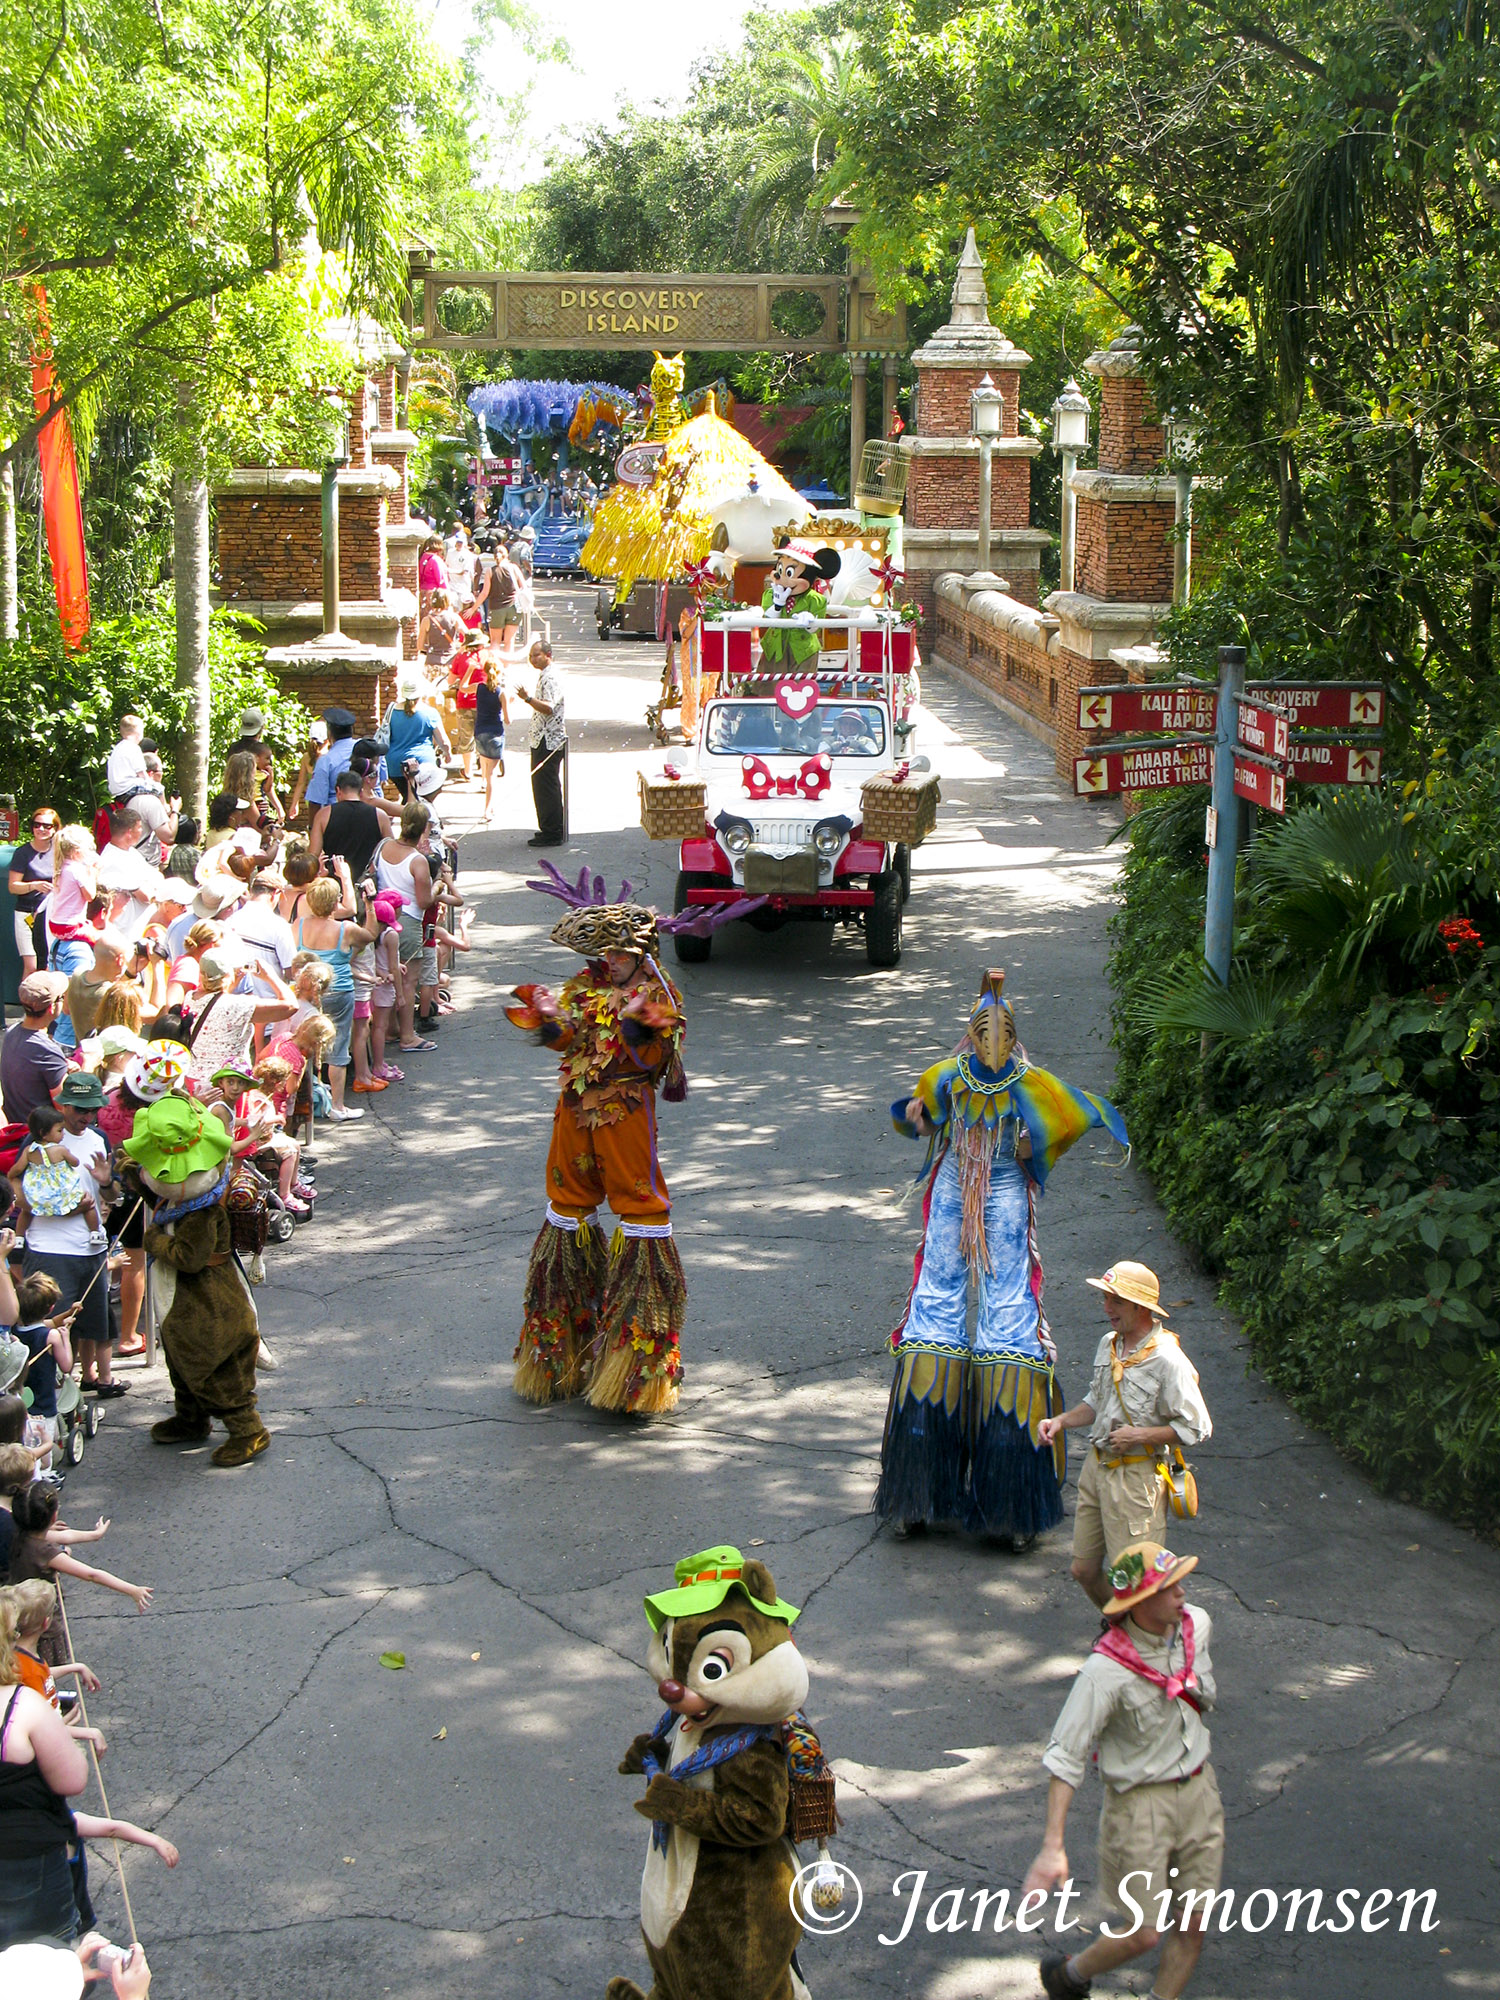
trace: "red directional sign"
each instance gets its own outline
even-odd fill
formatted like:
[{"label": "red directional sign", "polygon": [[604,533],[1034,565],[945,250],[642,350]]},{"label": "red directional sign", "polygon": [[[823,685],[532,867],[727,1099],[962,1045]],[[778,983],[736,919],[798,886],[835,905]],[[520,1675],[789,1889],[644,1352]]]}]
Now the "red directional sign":
[{"label": "red directional sign", "polygon": [[1386,690],[1382,683],[1263,683],[1247,687],[1246,696],[1252,703],[1281,705],[1291,710],[1294,727],[1336,730],[1380,727],[1384,721]]},{"label": "red directional sign", "polygon": [[1143,685],[1126,685],[1080,689],[1078,726],[1082,729],[1198,731],[1213,732],[1217,691],[1193,682],[1162,682]]},{"label": "red directional sign", "polygon": [[1256,757],[1237,754],[1235,758],[1233,787],[1235,795],[1277,813],[1285,812],[1285,776],[1269,762]]},{"label": "red directional sign", "polygon": [[1279,706],[1268,706],[1242,699],[1237,703],[1237,743],[1241,748],[1284,762],[1290,754],[1291,712]]},{"label": "red directional sign", "polygon": [[1189,785],[1206,785],[1211,782],[1213,746],[1210,742],[1161,741],[1125,749],[1113,749],[1075,758],[1075,793],[1087,796]]},{"label": "red directional sign", "polygon": [[1306,784],[1375,784],[1380,782],[1382,753],[1378,747],[1364,747],[1359,744],[1308,741],[1294,736],[1292,740],[1289,775],[1298,782]]}]

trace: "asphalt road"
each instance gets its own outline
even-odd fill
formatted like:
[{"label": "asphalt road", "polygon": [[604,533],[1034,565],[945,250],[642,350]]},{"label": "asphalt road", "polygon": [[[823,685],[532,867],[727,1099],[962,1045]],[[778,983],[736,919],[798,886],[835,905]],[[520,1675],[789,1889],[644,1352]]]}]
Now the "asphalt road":
[{"label": "asphalt road", "polygon": [[[262,1380],[272,1451],[238,1474],[148,1444],[145,1426],[167,1406],[164,1379],[137,1375],[66,1492],[74,1524],[114,1517],[100,1560],[157,1590],[149,1615],[81,1585],[69,1592],[77,1645],[107,1681],[92,1711],[111,1739],[105,1770],[115,1811],[160,1828],[183,1849],[175,1875],[134,1854],[130,1890],[163,1996],[600,1996],[611,1973],[646,1977],[635,1912],[646,1834],[617,1758],[656,1712],[640,1601],[686,1552],[724,1539],[757,1549],[792,1602],[846,1822],[836,1850],[863,1881],[865,1912],[848,1934],[804,1949],[812,1992],[974,2000],[1035,1993],[1036,1939],[926,1927],[934,1893],[1018,1886],[1042,1824],[1041,1746],[1097,1622],[1069,1575],[1066,1530],[1016,1560],[954,1536],[897,1544],[870,1517],[889,1370],[884,1344],[907,1288],[919,1219],[906,1194],[916,1152],[893,1135],[885,1107],[954,1040],[983,967],[1002,963],[1030,1054],[1076,1083],[1108,1089],[1111,1073],[1104,963],[1115,868],[1111,812],[1061,796],[1048,753],[975,696],[932,674],[921,741],[945,776],[940,830],[919,852],[901,967],[872,973],[858,937],[801,927],[721,938],[709,965],[684,969],[691,1096],[662,1114],[663,1152],[691,1294],[681,1410],[649,1429],[576,1406],[536,1411],[509,1390],[524,1265],[540,1216],[554,1065],[504,1024],[501,1000],[516,979],[564,977],[574,962],[546,939],[556,908],[528,891],[526,750],[513,757],[496,826],[466,839],[462,880],[479,913],[456,1016],[361,1125],[320,1134],[318,1218],[270,1256],[262,1321],[283,1365]],[[1145,1180],[1099,1135],[1079,1145],[1053,1176],[1040,1227],[1064,1386],[1080,1390],[1102,1321],[1085,1276],[1124,1256],[1155,1266],[1217,1423],[1197,1462],[1204,1512],[1172,1538],[1202,1558],[1192,1594],[1213,1613],[1220,1692],[1214,1755],[1230,1821],[1226,1881],[1237,1890],[1436,1888],[1440,1929],[1286,1935],[1285,1921],[1213,1940],[1192,1991],[1204,2000],[1407,2000],[1497,1993],[1495,1824],[1500,1552],[1416,1511],[1384,1502],[1253,1373],[1236,1325],[1170,1238]],[[594,644],[582,594],[549,593],[573,726],[574,841],[569,855],[669,907],[676,859],[633,824],[656,647]],[[1094,1882],[1095,1780],[1075,1805],[1070,1851],[1081,1888]],[[929,1871],[921,1916],[896,1946],[905,1901],[891,1887],[905,1870]],[[107,1854],[97,1856],[95,1897],[112,1936],[125,1925]],[[1141,1970],[1105,1987],[1146,1993]]]}]

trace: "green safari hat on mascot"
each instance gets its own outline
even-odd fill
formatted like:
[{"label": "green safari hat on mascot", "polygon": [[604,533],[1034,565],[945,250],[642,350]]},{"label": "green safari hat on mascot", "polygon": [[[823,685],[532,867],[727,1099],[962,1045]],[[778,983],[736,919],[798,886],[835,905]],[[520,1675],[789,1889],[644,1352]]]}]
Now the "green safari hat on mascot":
[{"label": "green safari hat on mascot", "polygon": [[152,1180],[172,1184],[185,1182],[192,1175],[218,1169],[230,1150],[231,1138],[224,1124],[195,1101],[184,1096],[172,1095],[161,1098],[137,1111],[133,1132],[123,1143],[123,1149]]},{"label": "green safari hat on mascot", "polygon": [[792,1624],[800,1614],[799,1609],[778,1598],[768,1602],[755,1597],[744,1581],[745,1560],[739,1550],[731,1545],[720,1545],[680,1560],[673,1569],[676,1587],[645,1596],[644,1607],[653,1631],[659,1631],[667,1620],[716,1609],[736,1586],[763,1615]]}]

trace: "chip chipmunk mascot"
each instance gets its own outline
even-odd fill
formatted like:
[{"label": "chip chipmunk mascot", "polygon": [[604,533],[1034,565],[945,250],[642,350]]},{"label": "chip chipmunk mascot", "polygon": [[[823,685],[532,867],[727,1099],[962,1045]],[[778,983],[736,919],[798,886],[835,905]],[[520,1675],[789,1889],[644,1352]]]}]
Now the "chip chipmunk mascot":
[{"label": "chip chipmunk mascot", "polygon": [[162,1445],[203,1443],[217,1417],[230,1435],[210,1456],[217,1467],[247,1465],[271,1442],[257,1406],[256,1365],[260,1339],[254,1298],[234,1256],[226,1197],[234,1168],[230,1131],[216,1111],[173,1089],[173,1058],[158,1049],[132,1059],[125,1073],[126,1084],[143,1102],[124,1148],[155,1204],[144,1230],[162,1347],[175,1397],[175,1414],[151,1426],[152,1441]]},{"label": "chip chipmunk mascot", "polygon": [[805,621],[801,630],[770,626],[761,631],[761,663],[764,671],[783,672],[790,668],[803,668],[818,657],[821,641],[813,621],[828,614],[826,587],[838,574],[842,564],[838,550],[796,538],[783,544],[777,551],[762,597],[762,609],[779,617]]},{"label": "chip chipmunk mascot", "polygon": [[[654,1980],[648,1996],[625,1976],[609,1981],[605,2000],[810,2000],[795,1955],[804,1927],[793,1907],[810,1872],[813,1912],[832,1911],[842,1899],[842,1873],[826,1852],[836,1821],[833,1780],[816,1737],[799,1713],[810,1682],[790,1629],[800,1612],[779,1598],[769,1567],[724,1544],[678,1562],[674,1586],[644,1599],[653,1633],[647,1663],[666,1709],[654,1729],[635,1738],[619,1768],[623,1775],[644,1774],[649,1783],[635,1810],[652,1823],[641,1887],[641,1929]],[[819,1858],[814,1868],[799,1868],[796,1840],[816,1840]]]},{"label": "chip chipmunk mascot", "polygon": [[[1033,1065],[1018,1040],[1000,969],[987,970],[955,1054],[925,1070],[911,1095],[890,1107],[896,1131],[926,1141],[922,1238],[905,1314],[892,1339],[896,1357],[874,1509],[901,1534],[949,1520],[1016,1553],[1063,1519],[1061,1485],[1066,1469],[1065,1438],[1043,1444],[1038,1427],[1066,1405],[1056,1378],[1056,1350],[1042,1305],[1043,1274],[1036,1229],[1037,1204],[1057,1159],[1087,1131],[1098,1126],[1128,1147],[1125,1124],[1114,1105]],[[976,1325],[967,1327],[971,1286],[979,1294]]]}]

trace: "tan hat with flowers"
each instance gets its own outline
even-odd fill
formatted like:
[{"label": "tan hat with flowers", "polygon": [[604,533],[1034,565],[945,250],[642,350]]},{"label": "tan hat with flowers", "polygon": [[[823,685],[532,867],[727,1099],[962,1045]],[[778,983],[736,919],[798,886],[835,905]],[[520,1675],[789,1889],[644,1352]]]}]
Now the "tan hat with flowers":
[{"label": "tan hat with flowers", "polygon": [[1159,1320],[1165,1321],[1166,1313],[1160,1302],[1160,1286],[1156,1274],[1141,1263],[1122,1261],[1113,1265],[1100,1277],[1088,1277],[1085,1282],[1091,1286],[1143,1307]]},{"label": "tan hat with flowers", "polygon": [[1161,1545],[1150,1541],[1139,1541],[1122,1548],[1106,1566],[1105,1575],[1113,1594],[1102,1608],[1104,1617],[1111,1619],[1122,1616],[1144,1600],[1179,1581],[1198,1566],[1197,1556],[1179,1557]]}]

